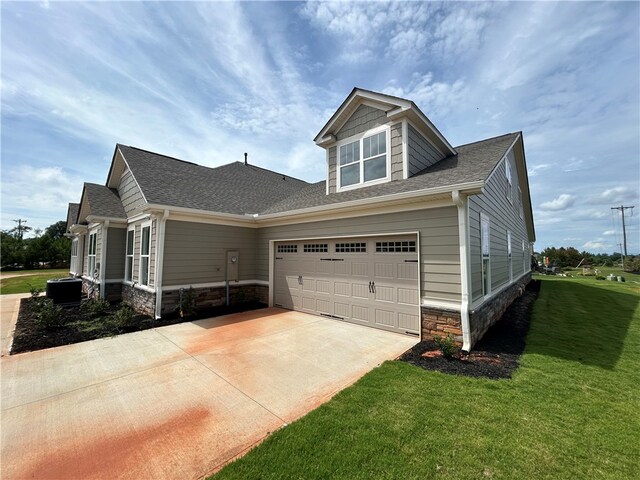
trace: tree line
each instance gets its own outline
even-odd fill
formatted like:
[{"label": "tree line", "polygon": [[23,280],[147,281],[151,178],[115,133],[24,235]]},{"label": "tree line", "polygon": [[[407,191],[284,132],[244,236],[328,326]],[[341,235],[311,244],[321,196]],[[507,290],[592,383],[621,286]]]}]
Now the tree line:
[{"label": "tree line", "polygon": [[24,233],[32,229],[20,222],[16,228],[0,232],[0,246],[1,250],[0,265],[3,270],[9,269],[58,268],[65,268],[69,266],[71,247],[71,240],[64,236],[66,229],[66,221],[62,220],[49,226],[43,231],[39,229],[33,230],[35,236],[31,238],[24,238]]},{"label": "tree line", "polygon": [[[560,267],[577,267],[581,261],[583,265],[611,267],[617,266],[622,263],[622,255],[619,253],[611,253],[613,254],[601,253],[595,254],[584,251],[580,252],[575,247],[548,247],[536,255],[538,261],[543,261],[544,257],[548,257],[553,266]],[[624,259],[624,270],[630,272],[640,272],[640,256],[626,256]]]}]

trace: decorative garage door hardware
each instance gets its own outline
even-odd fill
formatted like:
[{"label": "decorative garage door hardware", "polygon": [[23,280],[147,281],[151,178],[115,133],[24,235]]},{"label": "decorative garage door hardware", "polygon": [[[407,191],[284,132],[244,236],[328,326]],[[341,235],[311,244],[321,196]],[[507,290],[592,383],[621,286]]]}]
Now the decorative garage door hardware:
[{"label": "decorative garage door hardware", "polygon": [[409,260],[405,259],[404,262],[407,263],[418,263],[418,260]]},{"label": "decorative garage door hardware", "polygon": [[344,259],[342,258],[322,258],[319,260],[324,261],[344,261]]},{"label": "decorative garage door hardware", "polygon": [[369,292],[371,293],[375,293],[375,282],[371,281],[369,283]]}]

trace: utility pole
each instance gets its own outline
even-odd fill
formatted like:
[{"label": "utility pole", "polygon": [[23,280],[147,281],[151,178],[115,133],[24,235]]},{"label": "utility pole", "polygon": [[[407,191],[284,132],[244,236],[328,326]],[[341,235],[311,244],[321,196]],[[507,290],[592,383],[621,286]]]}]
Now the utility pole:
[{"label": "utility pole", "polygon": [[13,232],[17,232],[17,237],[22,241],[24,233],[32,229],[32,228],[26,225],[27,221],[28,220],[18,219],[17,219],[12,220],[18,224],[19,225],[10,231]]},{"label": "utility pole", "polygon": [[633,206],[628,206],[626,207],[622,205],[619,207],[611,207],[611,210],[618,210],[621,212],[622,218],[623,241],[623,248],[624,246],[623,255],[627,257],[627,242],[626,237],[625,214],[625,210],[627,209],[631,210],[635,207]]}]

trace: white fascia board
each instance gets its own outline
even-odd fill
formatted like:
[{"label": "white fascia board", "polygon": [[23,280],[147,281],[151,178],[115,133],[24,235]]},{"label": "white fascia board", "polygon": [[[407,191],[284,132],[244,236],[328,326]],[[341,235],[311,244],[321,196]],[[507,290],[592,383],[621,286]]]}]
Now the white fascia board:
[{"label": "white fascia board", "polygon": [[410,108],[411,102],[397,98],[390,97],[386,95],[373,92],[365,91],[359,89],[355,89],[343,104],[333,115],[330,120],[326,125],[314,139],[315,144],[323,146],[327,139],[327,132],[337,126],[340,121],[343,125],[345,120],[341,120],[342,113],[350,108],[353,103],[358,101],[363,102],[368,101],[379,104]]},{"label": "white fascia board", "polygon": [[500,160],[494,167],[488,176],[486,182],[487,180],[487,184],[491,179],[508,156],[509,153],[520,138],[520,134],[518,134],[518,135],[510,145],[505,152],[503,156]]},{"label": "white fascia board", "polygon": [[69,227],[70,234],[71,233],[76,235],[86,233],[88,229],[87,225],[74,224]]},{"label": "white fascia board", "polygon": [[128,170],[131,171],[132,177],[137,186],[139,190],[140,191],[145,203],[148,204],[148,202],[144,193],[131,169],[127,162],[125,157],[118,146],[118,153],[120,153],[121,158],[122,158],[125,165]]},{"label": "white fascia board", "polygon": [[451,154],[455,154],[457,153],[455,149],[428,118],[416,107],[412,105],[410,110],[422,121],[434,132],[438,139],[450,150]]},{"label": "white fascia board", "polygon": [[199,223],[211,223],[225,225],[252,227],[257,228],[255,221],[256,215],[252,214],[233,214],[196,209],[154,204],[147,205],[145,216],[153,210],[161,211],[168,210],[169,214],[168,220],[192,221]]},{"label": "white fascia board", "polygon": [[126,225],[127,224],[127,220],[126,219],[111,217],[102,216],[94,215],[90,215],[86,217],[89,222],[92,223],[101,223],[106,222],[118,224],[122,224]]}]

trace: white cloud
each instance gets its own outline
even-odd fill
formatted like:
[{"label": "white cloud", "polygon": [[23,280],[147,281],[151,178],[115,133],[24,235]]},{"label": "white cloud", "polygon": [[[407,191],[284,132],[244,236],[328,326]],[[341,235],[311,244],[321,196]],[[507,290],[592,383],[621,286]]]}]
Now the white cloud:
[{"label": "white cloud", "polygon": [[598,199],[604,202],[615,203],[620,203],[628,201],[638,196],[638,188],[634,192],[631,187],[623,186],[608,189],[603,192],[599,195]]},{"label": "white cloud", "polygon": [[612,245],[605,243],[601,241],[587,241],[587,242],[583,244],[582,248],[586,250],[587,251],[600,250],[604,250],[609,249],[613,246]]},{"label": "white cloud", "polygon": [[561,194],[556,198],[550,201],[544,202],[540,205],[540,209],[544,210],[553,211],[558,211],[565,210],[570,207],[574,205],[575,201],[575,196],[568,194]]},{"label": "white cloud", "polygon": [[605,236],[611,236],[616,235],[617,232],[614,230],[607,230],[602,233]]}]

